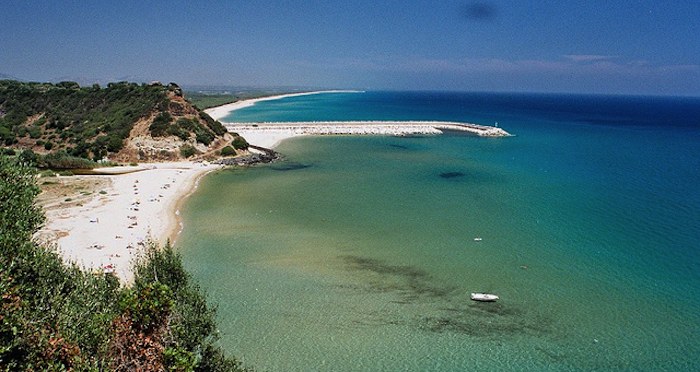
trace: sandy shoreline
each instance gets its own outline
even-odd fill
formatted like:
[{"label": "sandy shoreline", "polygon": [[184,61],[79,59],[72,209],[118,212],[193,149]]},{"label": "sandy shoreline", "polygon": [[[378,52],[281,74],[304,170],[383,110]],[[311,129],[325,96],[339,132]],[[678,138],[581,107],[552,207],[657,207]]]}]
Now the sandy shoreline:
[{"label": "sandy shoreline", "polygon": [[[98,171],[107,174],[63,177],[40,178],[39,183],[45,191],[38,198],[38,203],[44,207],[47,222],[36,235],[38,241],[55,245],[64,258],[90,270],[102,269],[106,272],[113,272],[123,281],[127,283],[133,279],[132,261],[139,249],[151,240],[163,245],[169,240],[173,244],[184,226],[178,212],[186,198],[193,193],[204,175],[222,166],[205,163],[184,162],[146,163],[138,166],[103,168]],[[216,120],[225,116],[231,111],[252,105],[257,102],[295,96],[338,92],[342,91],[322,91],[287,94],[242,101],[206,110]],[[272,141],[280,141],[288,136],[279,138]],[[263,143],[267,144],[271,139],[267,138]]]},{"label": "sandy shoreline", "polygon": [[[292,93],[239,101],[205,110],[214,120],[218,120],[225,124],[228,123],[220,119],[227,116],[233,111],[252,106],[258,102],[285,98],[319,94],[336,93],[361,93],[361,91],[343,90],[327,90],[325,91],[319,91],[296,93]],[[280,142],[286,139],[302,135],[294,131],[285,130],[273,131],[237,130],[236,132],[245,138],[251,144],[267,148],[274,148],[278,146]]]},{"label": "sandy shoreline", "polygon": [[[73,193],[55,195],[52,199],[40,194],[39,201],[45,208],[47,221],[36,237],[41,241],[56,244],[59,251],[66,258],[87,269],[101,269],[114,272],[119,278],[128,282],[132,279],[131,262],[138,248],[150,240],[163,244],[169,239],[174,242],[182,227],[178,216],[180,207],[185,198],[195,190],[202,176],[221,167],[204,163],[182,162],[144,164],[134,169],[139,171],[114,175],[95,175],[40,179],[39,182],[68,182],[79,185]],[[123,172],[127,167],[115,167],[115,171]],[[70,203],[74,199],[79,198],[85,196],[77,203]]]},{"label": "sandy shoreline", "polygon": [[277,147],[282,141],[294,137],[308,135],[387,135],[391,136],[416,135],[427,135],[442,134],[444,130],[467,132],[484,137],[499,137],[510,136],[509,133],[499,128],[470,123],[439,121],[332,121],[310,122],[273,122],[239,123],[227,122],[221,120],[233,111],[252,106],[257,102],[305,95],[327,93],[358,93],[358,91],[321,91],[319,92],[295,93],[242,101],[209,109],[205,111],[216,120],[220,120],[229,131],[237,133],[242,136],[252,145],[273,149]]},{"label": "sandy shoreline", "polygon": [[[205,163],[183,162],[166,163],[147,163],[134,167],[101,168],[100,172],[108,174],[80,176],[40,178],[39,183],[45,191],[38,198],[38,203],[44,207],[47,219],[45,226],[35,235],[39,241],[55,244],[64,257],[87,269],[101,269],[107,272],[113,272],[125,282],[130,282],[133,275],[131,271],[132,260],[141,247],[151,240],[163,245],[169,240],[174,243],[183,226],[178,212],[185,199],[195,191],[201,178],[206,174],[222,167]],[[264,130],[256,129],[234,128],[251,144],[273,149],[284,139],[307,134],[309,130],[270,128]],[[232,111],[253,105],[257,102],[306,95],[328,93],[348,93],[357,91],[320,91],[279,95],[236,102],[205,110],[214,120],[220,120]],[[386,128],[355,123],[329,123],[330,127],[341,126],[345,134],[349,126],[358,125],[357,131],[365,132],[377,130],[383,134],[414,130],[431,133],[425,123],[381,122]],[[411,125],[422,128],[411,129]]]},{"label": "sandy shoreline", "polygon": [[255,105],[258,102],[281,99],[285,98],[319,94],[336,93],[356,93],[359,91],[341,90],[326,90],[322,91],[316,91],[284,94],[257,98],[253,99],[242,100],[220,106],[215,107],[203,110],[215,120],[220,120],[226,116],[231,112],[237,110]]}]

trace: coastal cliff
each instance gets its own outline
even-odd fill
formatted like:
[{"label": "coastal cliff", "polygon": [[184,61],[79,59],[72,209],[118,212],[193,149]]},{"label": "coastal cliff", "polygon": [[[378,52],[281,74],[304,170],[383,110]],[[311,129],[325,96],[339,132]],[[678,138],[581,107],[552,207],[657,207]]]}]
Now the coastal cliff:
[{"label": "coastal cliff", "polygon": [[107,159],[112,161],[132,162],[173,161],[187,159],[212,158],[237,139],[235,135],[229,134],[223,125],[189,102],[178,85],[174,83],[166,85],[157,82],[141,85],[127,82],[111,83],[103,88],[96,84],[90,87],[81,87],[76,82],[48,83],[28,83],[6,80],[1,80],[0,85],[0,145],[5,147],[5,152],[31,150],[32,154],[44,155],[53,154],[62,158],[72,157],[97,161]]}]

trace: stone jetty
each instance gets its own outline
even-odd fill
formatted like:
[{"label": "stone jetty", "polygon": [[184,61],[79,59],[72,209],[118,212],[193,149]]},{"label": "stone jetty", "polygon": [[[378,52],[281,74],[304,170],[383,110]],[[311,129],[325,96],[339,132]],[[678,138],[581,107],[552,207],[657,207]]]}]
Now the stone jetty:
[{"label": "stone jetty", "polygon": [[225,127],[232,132],[286,132],[292,135],[398,135],[441,134],[445,131],[455,131],[466,132],[485,137],[503,137],[511,135],[501,128],[468,123],[437,121],[335,121],[320,121],[318,122],[276,122],[254,123],[224,123]]}]

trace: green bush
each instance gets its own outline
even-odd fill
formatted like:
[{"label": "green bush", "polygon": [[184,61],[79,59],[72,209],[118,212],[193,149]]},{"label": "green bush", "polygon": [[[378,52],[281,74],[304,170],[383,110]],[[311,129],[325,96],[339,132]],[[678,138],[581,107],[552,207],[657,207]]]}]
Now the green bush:
[{"label": "green bush", "polygon": [[119,284],[115,281],[102,279],[81,271],[75,266],[64,265],[59,255],[54,251],[38,245],[31,238],[43,221],[42,209],[34,204],[34,198],[39,193],[32,171],[19,164],[0,158],[0,196],[2,208],[0,208],[0,293],[2,300],[0,328],[0,364],[4,370],[59,370],[72,368],[81,370],[98,368],[99,364],[90,355],[98,356],[108,342],[111,314],[116,314],[113,298]]},{"label": "green bush", "polygon": [[36,165],[38,158],[38,157],[31,149],[27,149],[23,151],[22,152],[18,157],[20,162],[27,165],[32,166]]},{"label": "green bush", "polygon": [[236,155],[236,152],[234,148],[230,146],[227,146],[220,150],[221,157],[222,156],[232,156]]},{"label": "green bush", "polygon": [[140,282],[133,288],[126,290],[123,294],[119,303],[122,313],[126,313],[129,318],[142,330],[147,331],[151,331],[166,322],[173,306],[173,294],[171,289],[166,285],[159,282],[154,281],[146,283]]},{"label": "green bush", "polygon": [[180,153],[182,157],[188,158],[196,154],[198,152],[197,151],[193,146],[189,145],[184,145],[180,147]]},{"label": "green bush", "polygon": [[238,137],[235,137],[231,144],[235,149],[247,149],[249,146],[248,142],[242,137],[240,136],[236,136]]},{"label": "green bush", "polygon": [[4,143],[5,142],[9,139],[10,140],[14,140],[15,136],[15,135],[12,131],[12,130],[4,126],[0,126],[0,141],[1,139]]},{"label": "green bush", "polygon": [[177,136],[184,140],[188,140],[190,136],[190,133],[195,133],[196,141],[203,144],[208,145],[214,140],[215,136],[211,131],[201,125],[197,119],[192,119],[180,118],[175,123],[170,126],[166,132],[169,134]]},{"label": "green bush", "polygon": [[39,158],[37,161],[38,166],[42,168],[61,169],[92,169],[98,166],[96,162],[67,154],[65,151],[58,151],[46,155]]},{"label": "green bush", "polygon": [[227,129],[218,121],[216,121],[203,111],[200,111],[200,118],[204,120],[208,127],[217,135],[222,135],[226,133]]},{"label": "green bush", "polygon": [[162,112],[155,117],[152,123],[149,128],[150,133],[154,137],[161,137],[166,135],[166,131],[168,128],[172,120],[172,116],[166,112]]},{"label": "green bush", "polygon": [[28,132],[30,136],[30,138],[35,139],[40,138],[42,134],[42,132],[41,128],[36,126],[33,126],[28,129]]}]

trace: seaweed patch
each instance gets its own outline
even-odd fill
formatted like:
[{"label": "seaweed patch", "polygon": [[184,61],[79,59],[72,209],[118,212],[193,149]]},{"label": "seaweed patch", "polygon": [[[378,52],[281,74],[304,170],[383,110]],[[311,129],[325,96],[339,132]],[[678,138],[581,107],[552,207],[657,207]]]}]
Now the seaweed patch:
[{"label": "seaweed patch", "polygon": [[426,271],[413,266],[387,264],[380,260],[350,255],[340,257],[348,270],[362,272],[363,285],[344,288],[353,290],[392,294],[399,297],[387,299],[387,303],[408,308],[401,314],[409,314],[413,311],[410,307],[420,308],[420,315],[403,319],[387,313],[371,313],[372,325],[396,325],[400,324],[417,328],[427,332],[442,333],[446,332],[462,334],[474,337],[487,338],[525,334],[543,335],[550,334],[552,329],[552,320],[548,316],[528,313],[516,305],[503,303],[478,303],[469,301],[467,294],[460,291],[457,287],[437,284],[434,278]]},{"label": "seaweed patch", "polygon": [[457,289],[453,287],[443,287],[435,285],[431,282],[432,278],[426,271],[412,266],[394,265],[387,264],[375,259],[355,256],[341,256],[349,270],[364,271],[374,276],[370,281],[370,287],[373,291],[386,292],[396,292],[402,295],[402,303],[413,303],[422,299],[441,298],[445,298]]}]

